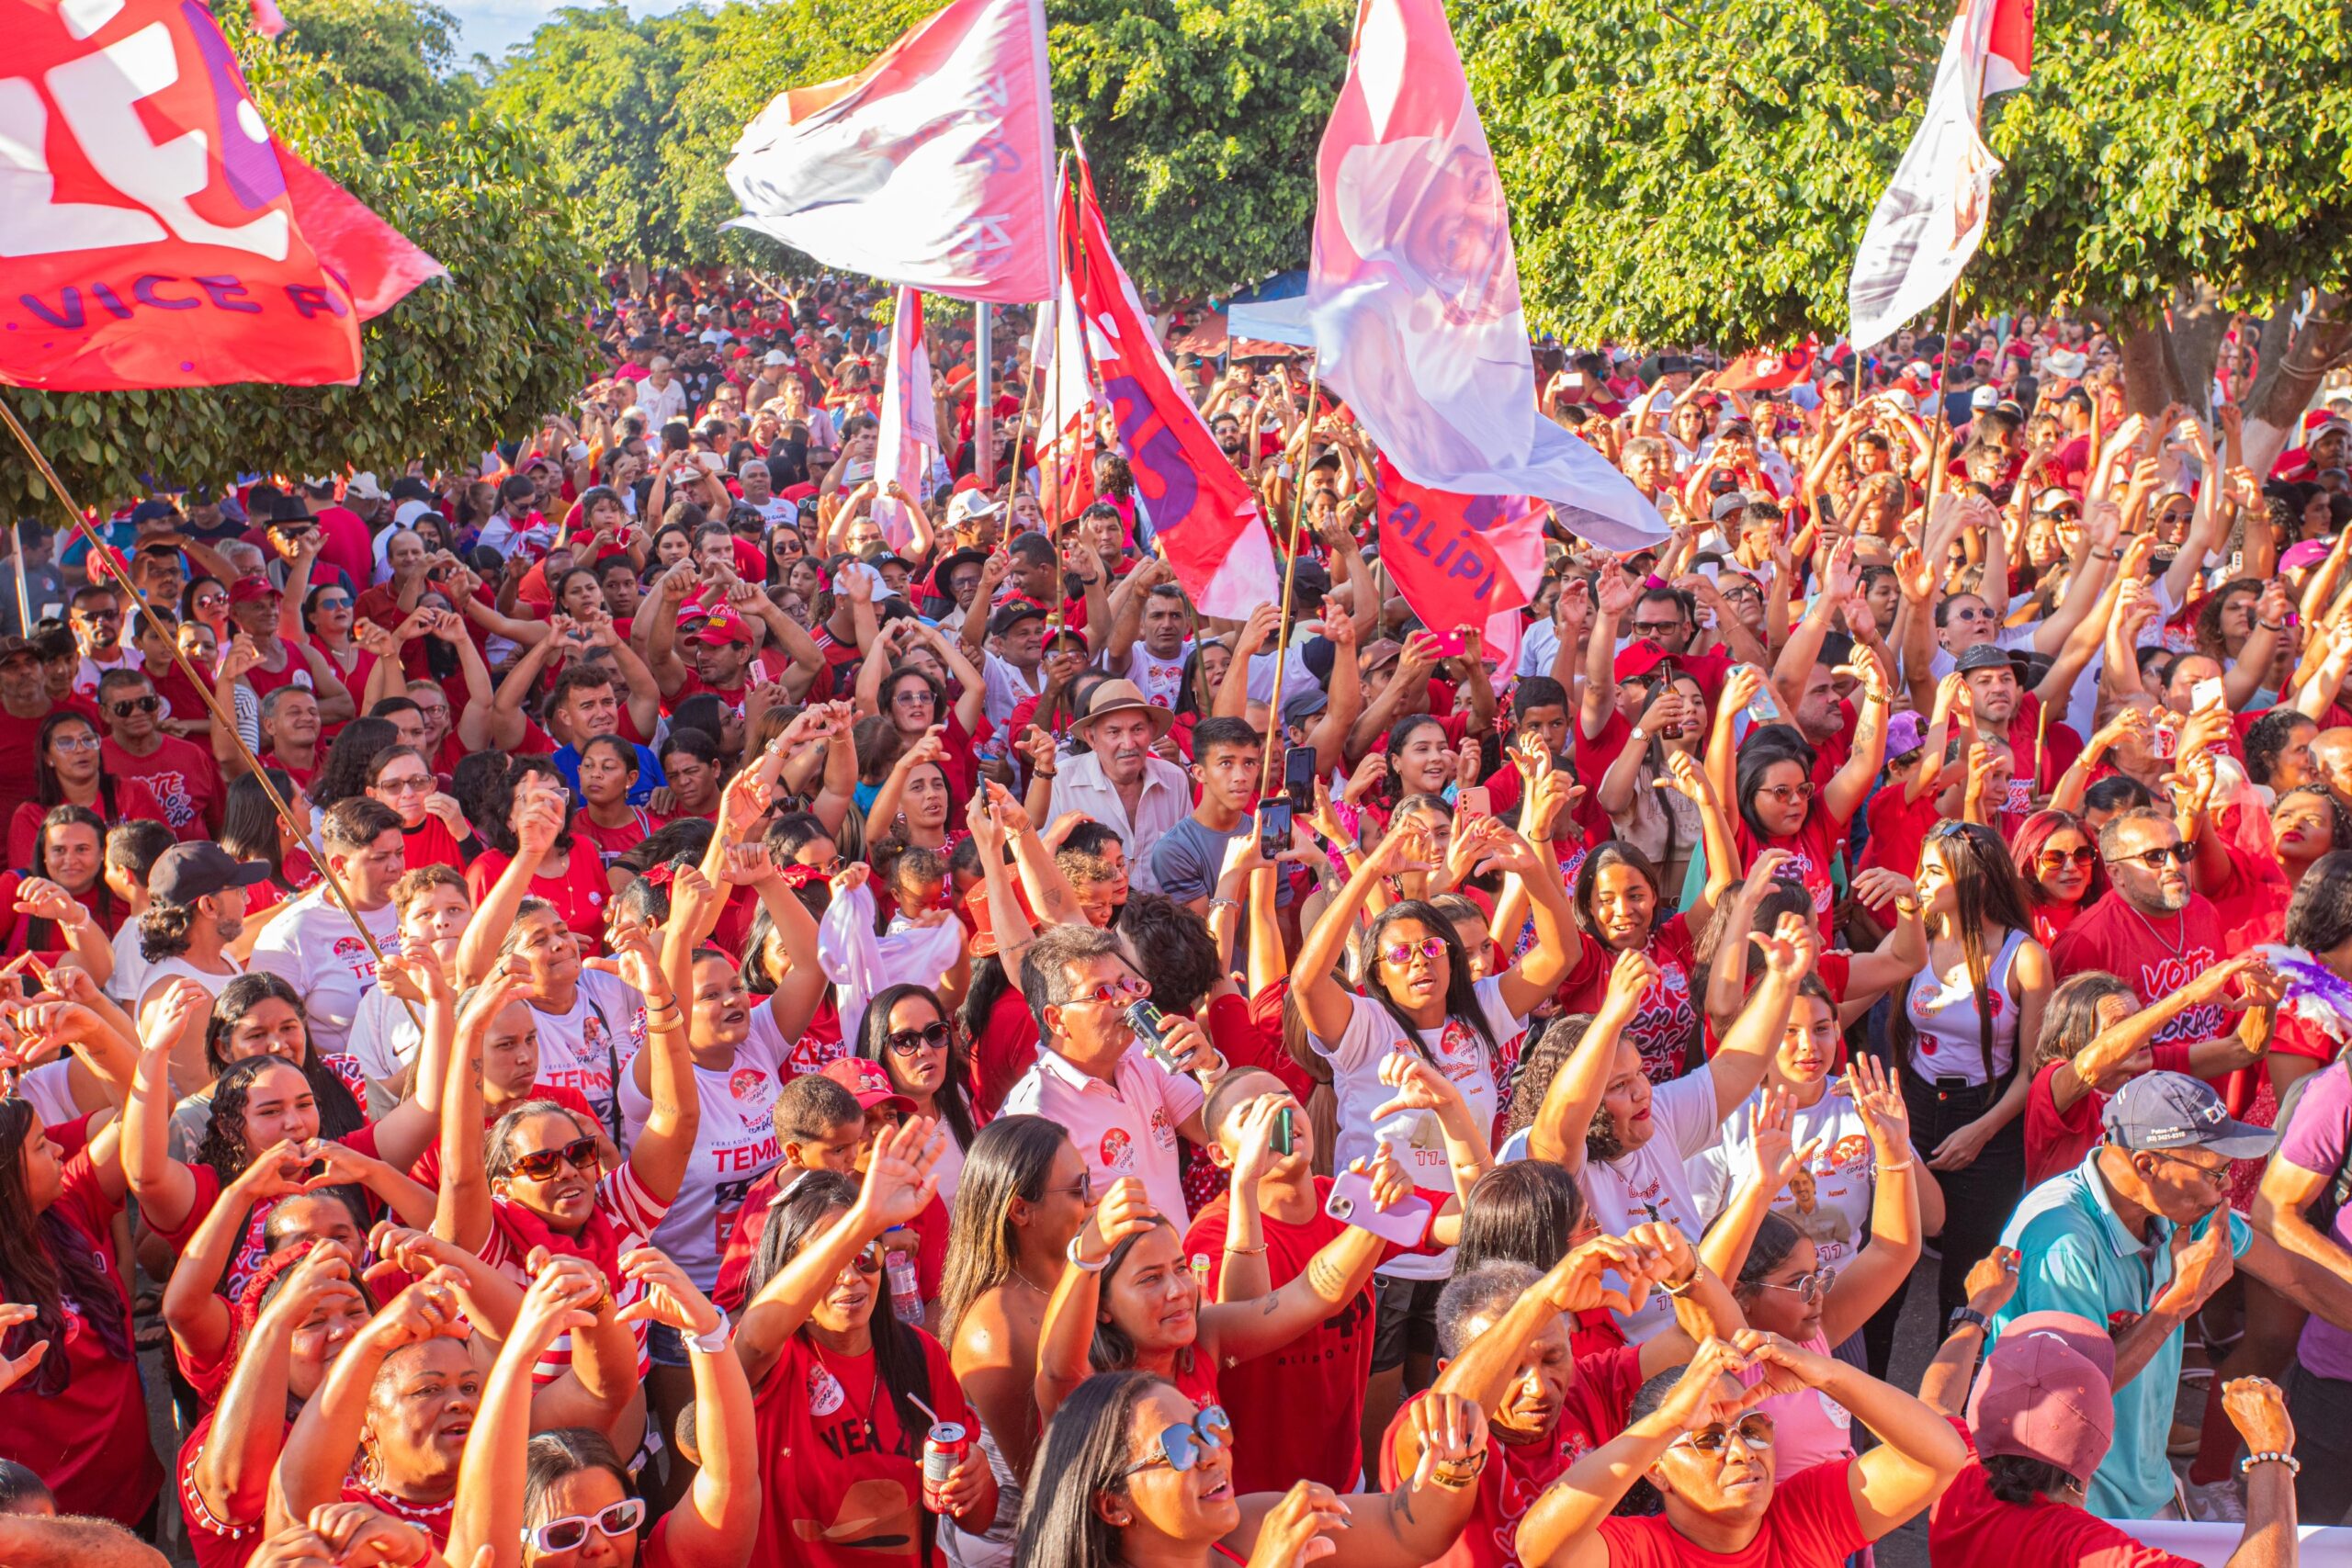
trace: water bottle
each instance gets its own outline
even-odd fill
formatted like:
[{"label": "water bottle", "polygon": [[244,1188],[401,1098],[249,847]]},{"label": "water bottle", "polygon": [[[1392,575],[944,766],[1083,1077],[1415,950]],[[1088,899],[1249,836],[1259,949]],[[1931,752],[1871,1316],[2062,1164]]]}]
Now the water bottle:
[{"label": "water bottle", "polygon": [[[911,1256],[903,1251],[886,1250],[886,1275],[893,1314],[901,1322],[920,1325],[922,1316],[922,1306],[915,1263]],[[885,1233],[886,1248],[892,1235],[903,1235],[906,1226],[895,1225]]]}]

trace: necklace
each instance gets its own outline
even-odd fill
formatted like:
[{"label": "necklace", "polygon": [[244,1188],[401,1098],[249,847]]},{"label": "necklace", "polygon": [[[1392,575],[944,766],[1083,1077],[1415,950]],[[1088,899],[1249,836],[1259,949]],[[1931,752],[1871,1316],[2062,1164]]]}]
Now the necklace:
[{"label": "necklace", "polygon": [[1012,1266],[1011,1272],[1023,1285],[1041,1295],[1050,1298],[1051,1290],[1032,1280],[1016,1264]]},{"label": "necklace", "polygon": [[[878,1359],[869,1351],[871,1380],[865,1410],[864,1423],[870,1443],[877,1451],[881,1447],[880,1436],[874,1419],[881,1392]],[[842,1391],[844,1399],[848,1397],[847,1384],[830,1365],[830,1360],[815,1336],[810,1334],[808,1342],[820,1365]]]},{"label": "necklace", "polygon": [[2175,912],[2171,917],[2178,928],[2177,935],[2168,940],[2159,931],[2152,919],[2136,905],[2125,900],[2126,905],[2148,930],[2152,939],[2163,946],[2176,960],[2183,957],[2189,936],[2186,929],[2185,911]]}]

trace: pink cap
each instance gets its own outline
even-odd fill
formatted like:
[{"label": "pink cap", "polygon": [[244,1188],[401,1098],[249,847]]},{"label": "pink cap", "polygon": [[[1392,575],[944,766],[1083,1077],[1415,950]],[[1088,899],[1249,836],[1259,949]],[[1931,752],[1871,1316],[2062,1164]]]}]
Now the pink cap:
[{"label": "pink cap", "polygon": [[2039,1312],[2024,1314],[2002,1326],[2000,1337],[1968,1404],[1967,1414],[1980,1456],[2015,1455],[2046,1461],[2075,1479],[2087,1482],[2111,1446],[2114,1422],[2112,1340],[2091,1321],[2065,1312]]},{"label": "pink cap", "polygon": [[891,1106],[904,1113],[911,1113],[915,1108],[913,1101],[896,1090],[884,1068],[877,1063],[860,1057],[836,1058],[821,1069],[821,1075],[832,1079],[852,1093],[863,1110],[872,1110],[881,1106]]}]

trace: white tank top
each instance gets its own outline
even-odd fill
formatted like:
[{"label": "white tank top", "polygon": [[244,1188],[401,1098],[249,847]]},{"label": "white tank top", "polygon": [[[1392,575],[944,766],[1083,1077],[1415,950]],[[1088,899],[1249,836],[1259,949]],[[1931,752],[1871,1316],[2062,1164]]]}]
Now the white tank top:
[{"label": "white tank top", "polygon": [[[1959,1077],[1973,1085],[1987,1084],[1982,1026],[1975,992],[1963,962],[1948,976],[1930,967],[1915,979],[1908,995],[1907,1014],[1916,1034],[1911,1057],[1912,1070],[1930,1082],[1941,1077]],[[2026,939],[2026,932],[2012,931],[1987,967],[1986,985],[1992,1012],[1991,1081],[2006,1078],[2015,1061],[2020,1012],[2010,978],[2016,955]]]}]

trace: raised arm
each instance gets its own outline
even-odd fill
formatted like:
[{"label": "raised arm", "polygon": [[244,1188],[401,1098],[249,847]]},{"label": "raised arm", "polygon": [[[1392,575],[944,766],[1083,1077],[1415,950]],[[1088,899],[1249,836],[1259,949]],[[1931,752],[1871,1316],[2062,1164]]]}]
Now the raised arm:
[{"label": "raised arm", "polygon": [[1100,1308],[1102,1274],[1119,1244],[1157,1225],[1173,1223],[1153,1211],[1140,1179],[1130,1176],[1113,1182],[1073,1240],[1045,1311],[1039,1330],[1034,1391],[1041,1423],[1048,1423],[1063,1401],[1091,1374],[1091,1348]]},{"label": "raised arm", "polygon": [[1617,954],[1603,998],[1577,1047],[1555,1075],[1530,1125],[1529,1156],[1558,1163],[1574,1175],[1582,1172],[1587,1159],[1587,1134],[1610,1083],[1617,1076],[1622,1034],[1635,1015],[1642,994],[1659,978],[1658,966],[1637,949]]},{"label": "raised arm", "polygon": [[585,961],[588,965],[616,976],[642,994],[646,1010],[649,1043],[630,1070],[642,1066],[650,1104],[647,1119],[628,1156],[631,1171],[646,1190],[665,1205],[674,1201],[694,1155],[701,1113],[698,1090],[689,1048],[684,1012],[643,930],[628,928],[607,934],[611,955]]},{"label": "raised arm", "polygon": [[[281,1452],[288,1393],[288,1372],[296,1335],[322,1312],[365,1310],[353,1280],[355,1260],[340,1242],[316,1241],[256,1317],[216,1410],[211,1438],[198,1452],[189,1479],[207,1513],[221,1527],[257,1528],[266,1515],[271,1477]],[[247,1221],[247,1211],[239,1206],[232,1235],[241,1237]]]},{"label": "raised arm", "polygon": [[[1784,1034],[1799,984],[1812,969],[1817,932],[1810,919],[1790,913],[1782,916],[1772,936],[1751,935],[1766,954],[1766,972],[1750,993],[1737,1019],[1724,1034],[1720,1049],[1705,1066],[1715,1086],[1719,1119],[1727,1119],[1758,1087]],[[1744,964],[1744,955],[1718,952],[1715,963]]]},{"label": "raised arm", "polygon": [[143,1218],[151,1228],[164,1232],[175,1231],[187,1223],[199,1196],[197,1181],[189,1168],[168,1154],[171,1100],[169,1067],[175,1046],[187,1031],[202,1028],[210,1012],[210,998],[192,981],[176,980],[149,1007],[130,1100],[125,1108],[121,1138],[122,1161],[130,1192],[139,1200]]}]

